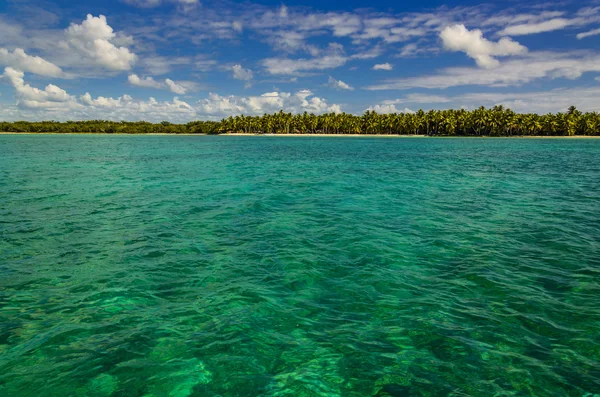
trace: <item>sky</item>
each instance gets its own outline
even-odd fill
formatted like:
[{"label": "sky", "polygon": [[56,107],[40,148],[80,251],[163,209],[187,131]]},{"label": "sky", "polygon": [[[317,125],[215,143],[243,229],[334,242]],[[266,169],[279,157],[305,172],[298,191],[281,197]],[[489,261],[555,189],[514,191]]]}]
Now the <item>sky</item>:
[{"label": "sky", "polygon": [[520,112],[546,113],[564,111],[573,104],[583,111],[600,111],[600,0],[553,2],[507,1],[491,3],[468,1],[412,0],[404,1],[324,0],[243,2],[186,0],[4,0],[0,2],[0,120],[84,120],[89,119],[187,122],[194,120],[216,120],[233,115],[258,115],[280,111],[321,114],[329,112],[361,114],[368,109],[383,113],[436,109],[491,107],[499,104]]}]

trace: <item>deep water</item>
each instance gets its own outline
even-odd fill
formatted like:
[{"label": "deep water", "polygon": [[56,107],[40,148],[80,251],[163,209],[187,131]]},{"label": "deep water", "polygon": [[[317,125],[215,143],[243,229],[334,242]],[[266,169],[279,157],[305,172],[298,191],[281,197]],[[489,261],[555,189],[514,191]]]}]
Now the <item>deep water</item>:
[{"label": "deep water", "polygon": [[191,396],[566,396],[591,397],[600,393],[600,140],[484,139],[430,139],[154,136],[68,136],[0,135],[0,396],[178,397]]}]

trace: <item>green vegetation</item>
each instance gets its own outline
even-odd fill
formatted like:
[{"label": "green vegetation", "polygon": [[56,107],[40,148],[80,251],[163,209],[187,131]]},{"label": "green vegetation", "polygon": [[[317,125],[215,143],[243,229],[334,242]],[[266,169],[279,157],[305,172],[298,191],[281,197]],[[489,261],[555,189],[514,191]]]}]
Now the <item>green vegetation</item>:
[{"label": "green vegetation", "polygon": [[138,122],[118,122],[98,120],[91,120],[89,121],[71,121],[63,122],[51,121],[35,122],[19,121],[11,123],[9,122],[0,122],[0,131],[4,132],[23,133],[95,133],[118,134],[146,134],[155,133],[178,134],[216,134],[219,130],[220,123],[212,121],[196,121],[185,124],[175,124],[164,121],[160,123]]},{"label": "green vegetation", "polygon": [[589,136],[600,135],[600,114],[596,112],[583,113],[572,107],[565,113],[548,114],[544,115],[516,113],[501,106],[496,106],[490,110],[483,107],[472,111],[463,110],[419,111],[415,113],[379,114],[368,110],[362,117],[344,113],[316,115],[306,113],[293,115],[282,111],[274,114],[253,117],[241,115],[224,119],[219,122],[207,121],[196,121],[185,124],[134,122],[89,121],[73,122],[28,122],[0,123],[0,131],[11,132],[97,133],[123,133],[134,134],[157,133],[182,134],[255,133],[286,134],[290,133],[311,134],[379,134],[402,135],[457,136],[569,136],[584,135]]}]

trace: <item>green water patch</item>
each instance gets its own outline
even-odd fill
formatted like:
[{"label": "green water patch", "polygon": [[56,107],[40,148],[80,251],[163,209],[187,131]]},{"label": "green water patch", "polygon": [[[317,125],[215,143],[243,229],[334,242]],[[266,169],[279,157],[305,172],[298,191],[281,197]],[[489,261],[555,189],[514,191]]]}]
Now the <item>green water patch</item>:
[{"label": "green water patch", "polygon": [[0,167],[4,177],[0,203],[0,396],[104,396],[108,397],[209,396],[367,396],[394,397],[481,396],[594,397],[600,394],[600,162],[600,140],[383,140],[379,139],[199,137],[170,140],[166,137],[90,136],[4,136],[0,136]]}]

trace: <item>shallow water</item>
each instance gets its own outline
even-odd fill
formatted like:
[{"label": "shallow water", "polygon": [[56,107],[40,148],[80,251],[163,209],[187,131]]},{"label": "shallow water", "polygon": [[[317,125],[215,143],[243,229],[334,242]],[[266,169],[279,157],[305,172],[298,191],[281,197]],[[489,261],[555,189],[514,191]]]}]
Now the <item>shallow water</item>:
[{"label": "shallow water", "polygon": [[0,136],[0,396],[511,396],[592,396],[600,391],[600,140],[422,139],[137,136]]}]

